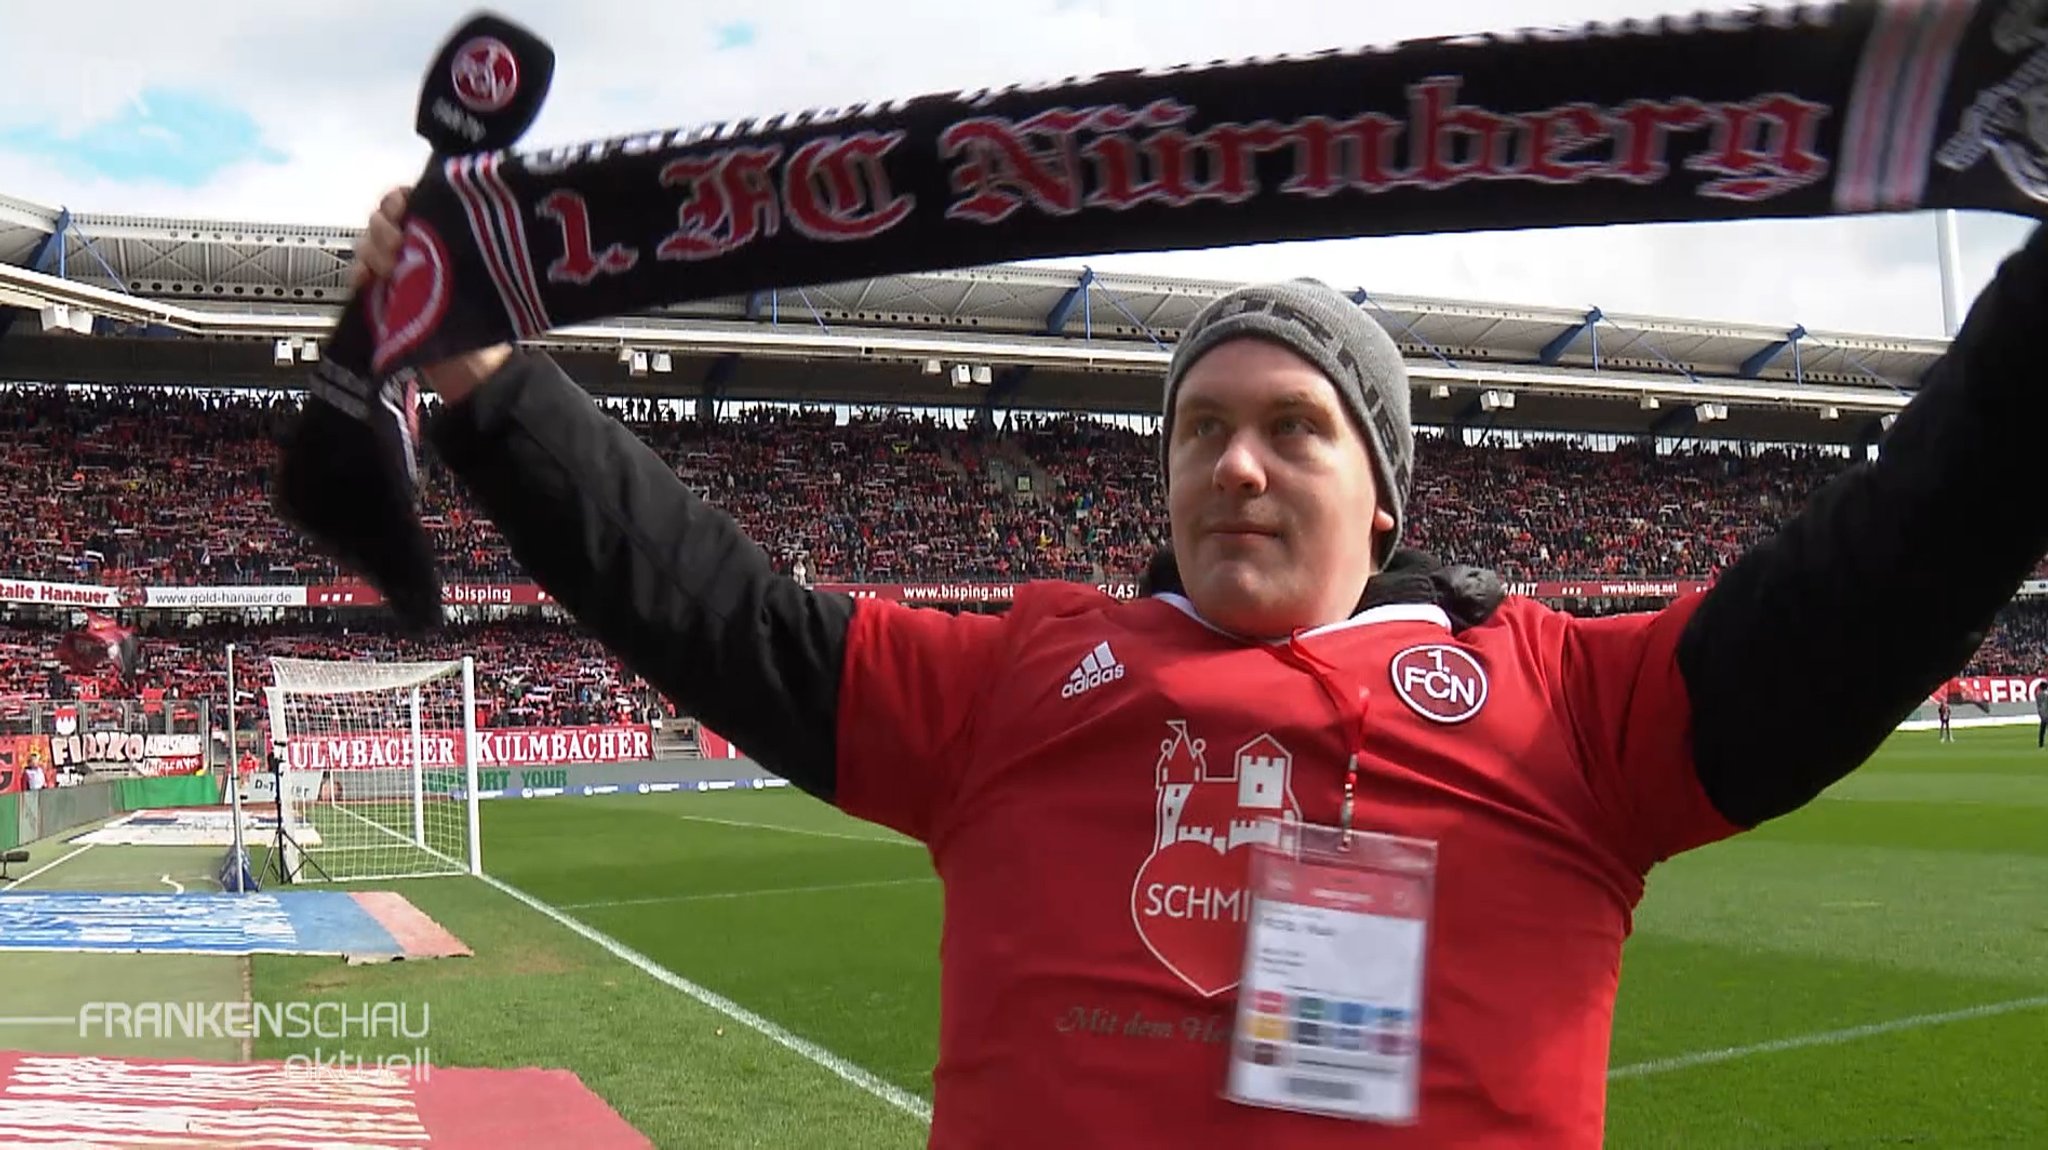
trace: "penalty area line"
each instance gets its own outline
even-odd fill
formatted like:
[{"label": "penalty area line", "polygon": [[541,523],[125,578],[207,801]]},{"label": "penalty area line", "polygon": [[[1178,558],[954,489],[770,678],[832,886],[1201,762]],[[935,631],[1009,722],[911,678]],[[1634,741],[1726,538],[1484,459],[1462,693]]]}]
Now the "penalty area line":
[{"label": "penalty area line", "polygon": [[705,1006],[749,1028],[888,1105],[929,1125],[933,1117],[929,1102],[883,1080],[872,1073],[750,1011],[727,998],[678,975],[622,943],[497,878],[484,873],[481,880],[586,939],[659,982],[685,994]]},{"label": "penalty area line", "polygon": [[1842,1044],[1866,1038],[2048,1007],[2048,996],[2036,996],[1944,1012],[1917,1015],[1843,1029],[1797,1035],[1765,1042],[1705,1051],[1636,1063],[1610,1070],[1609,1079],[1616,1080],[1648,1076],[1741,1059],[1757,1055]]}]

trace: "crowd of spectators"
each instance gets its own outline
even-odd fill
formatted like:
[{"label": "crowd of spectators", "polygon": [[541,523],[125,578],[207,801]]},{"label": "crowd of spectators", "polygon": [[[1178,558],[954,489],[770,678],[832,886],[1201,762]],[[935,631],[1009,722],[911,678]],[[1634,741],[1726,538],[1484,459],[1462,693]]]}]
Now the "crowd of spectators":
[{"label": "crowd of spectators", "polygon": [[1004,423],[1004,439],[1034,465],[1050,484],[1042,502],[1052,521],[1070,533],[1074,547],[1105,574],[1132,576],[1142,571],[1153,550],[1167,539],[1163,488],[1160,483],[1156,437],[1093,419],[1012,416]]},{"label": "crowd of spectators", "polygon": [[[815,582],[892,583],[1134,577],[1167,534],[1154,435],[1097,420],[1008,414],[992,429],[913,413],[750,407],[705,423],[648,399],[608,404],[689,483],[732,514],[777,562]],[[57,580],[191,584],[314,582],[348,578],[281,524],[267,501],[268,433],[288,409],[276,400],[214,394],[0,388],[0,530],[9,541],[0,575]],[[1426,431],[1419,436],[1407,542],[1450,560],[1490,566],[1512,581],[1606,577],[1707,579],[1799,507],[1805,496],[1848,464],[1843,456],[1817,450],[1704,447],[1660,452],[1632,444],[1608,450],[1562,441],[1476,446]],[[528,688],[507,687],[502,718],[550,723],[610,705],[606,694],[634,688],[586,639],[539,624],[478,633],[493,674],[524,675]],[[493,527],[474,512],[428,454],[423,514],[452,581],[523,580]],[[213,688],[212,638],[183,632],[153,641],[161,684],[195,696]],[[2045,634],[2041,616],[2018,613],[1979,661],[1987,666],[2038,665]],[[398,649],[372,632],[305,636],[289,626],[243,642],[321,652],[381,653]],[[47,652],[0,661],[0,692],[23,691]]]},{"label": "crowd of spectators", "polygon": [[[863,412],[841,422],[830,411],[753,407],[708,424],[643,399],[612,406],[687,481],[734,515],[770,554],[823,582],[1001,581],[1132,576],[1166,535],[1155,436],[1092,420],[1009,416],[998,430],[984,431],[899,412]],[[0,575],[152,583],[316,582],[344,576],[282,525],[267,502],[267,432],[281,411],[267,402],[191,394],[65,394],[52,388],[0,391],[0,481],[13,497],[0,507],[0,526],[12,542]],[[1426,432],[1419,440],[1410,541],[1447,559],[1490,565],[1514,580],[1616,576],[1705,578],[1766,532],[1846,462],[1840,456],[1779,450],[1752,457],[1718,448],[1657,455],[1632,447],[1604,451],[1558,442],[1507,447],[1466,445]],[[452,580],[489,581],[521,578],[493,527],[475,514],[430,457],[422,512]]]},{"label": "crowd of spectators", "polygon": [[1468,447],[1440,435],[1418,436],[1414,489],[1409,506],[1412,545],[1458,561],[1491,566],[1511,580],[1623,577],[1709,578],[1799,508],[1807,495],[1849,465],[1846,457],[1816,451],[1773,449],[1749,456],[1728,449],[1694,448],[1659,454],[1634,444],[1601,451],[1563,441],[1531,442],[1514,449]]},{"label": "crowd of spectators", "polygon": [[328,568],[306,560],[305,550],[271,510],[265,492],[267,430],[284,411],[267,403],[227,400],[153,390],[143,395],[115,390],[85,395],[54,389],[13,387],[0,392],[0,491],[0,537],[9,541],[1,574],[41,579],[91,581],[126,572],[142,582],[204,584],[283,581],[320,574]]},{"label": "crowd of spectators", "polygon": [[[425,662],[473,656],[479,722],[489,726],[551,727],[646,721],[665,713],[657,696],[578,627],[558,620],[518,619],[470,625],[452,624],[425,641],[397,636],[377,624],[315,628],[303,623],[220,623],[188,628],[143,626],[144,659],[137,679],[118,685],[122,698],[160,690],[166,700],[209,700],[224,713],[228,642],[236,645],[238,705],[251,717],[264,702],[257,689],[273,681],[267,661],[271,656]],[[55,628],[18,623],[0,626],[0,697],[55,698],[76,697],[77,675],[61,686],[51,680]],[[97,679],[113,687],[110,674]]]},{"label": "crowd of spectators", "polygon": [[[265,660],[273,655],[328,659],[433,660],[474,656],[480,724],[495,727],[545,727],[647,722],[670,714],[660,697],[572,623],[535,619],[451,626],[427,642],[398,637],[376,625],[318,629],[305,624],[216,624],[195,628],[147,629],[145,662],[136,681],[110,685],[105,697],[132,697],[159,690],[167,700],[207,700],[218,722],[224,722],[227,642],[236,644],[239,702],[247,727],[262,701],[255,689],[270,680]],[[2029,599],[2008,605],[1963,675],[2030,676],[2048,672],[2048,601]],[[78,677],[53,674],[52,650],[58,631],[54,626],[0,624],[0,698],[75,698]]]},{"label": "crowd of spectators", "polygon": [[1966,674],[1989,676],[2032,676],[2048,673],[2048,600],[2024,599],[2010,604],[2000,612],[1991,630],[1975,655]]}]

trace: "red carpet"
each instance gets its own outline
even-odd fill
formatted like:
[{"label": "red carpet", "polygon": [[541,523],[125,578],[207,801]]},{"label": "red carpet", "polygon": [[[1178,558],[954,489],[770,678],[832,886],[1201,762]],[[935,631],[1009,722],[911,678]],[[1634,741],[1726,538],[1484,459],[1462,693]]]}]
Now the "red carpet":
[{"label": "red carpet", "polygon": [[362,909],[383,926],[403,949],[405,957],[469,957],[473,952],[455,936],[399,894],[386,891],[353,892],[352,897]]},{"label": "red carpet", "polygon": [[272,1062],[240,1064],[0,1052],[0,1146],[28,1145],[270,1148],[403,1146],[455,1150],[502,1150],[522,1146],[572,1146],[584,1150],[642,1150],[652,1145],[567,1071],[452,1069],[312,1069]]}]

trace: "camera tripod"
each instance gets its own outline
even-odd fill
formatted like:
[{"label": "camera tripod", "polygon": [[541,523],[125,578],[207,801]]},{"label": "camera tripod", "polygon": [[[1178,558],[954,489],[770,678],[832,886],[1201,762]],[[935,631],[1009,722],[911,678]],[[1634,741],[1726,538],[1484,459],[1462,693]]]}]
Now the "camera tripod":
[{"label": "camera tripod", "polygon": [[[285,787],[281,763],[272,766],[275,791],[274,809],[276,826],[274,840],[265,869],[266,877],[273,874],[279,882],[290,884],[299,882],[308,866],[316,873],[319,881],[332,882],[332,878],[319,863],[311,858],[291,835],[286,814]],[[293,865],[294,858],[298,865]]]}]

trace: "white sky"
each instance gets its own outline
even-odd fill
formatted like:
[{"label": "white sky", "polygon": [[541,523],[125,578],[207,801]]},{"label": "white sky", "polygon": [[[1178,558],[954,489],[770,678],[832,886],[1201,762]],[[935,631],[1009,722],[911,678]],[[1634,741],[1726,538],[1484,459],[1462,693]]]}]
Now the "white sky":
[{"label": "white sky", "polygon": [[[410,132],[420,74],[442,40],[477,4],[469,0],[0,0],[0,70],[10,93],[0,110],[0,192],[76,210],[358,226],[382,190],[417,173],[426,149]],[[494,0],[491,6],[542,33],[559,53],[553,94],[528,143],[566,142],[631,130],[1099,70],[1694,8],[1671,0],[1101,0],[894,0],[764,0],[749,16],[741,3]],[[1350,241],[1088,259],[1096,268],[1244,278],[1309,274],[1383,294],[1433,295],[1900,335],[1942,334],[1934,217],[1915,217],[1625,228]],[[1962,217],[1962,284],[1972,295],[2025,232],[2022,222],[1995,216]],[[242,143],[190,110],[193,102],[249,117],[259,138]],[[199,172],[192,180],[161,178],[174,169]]]}]

